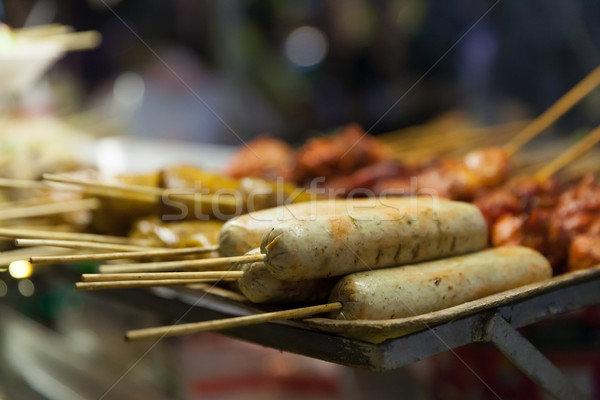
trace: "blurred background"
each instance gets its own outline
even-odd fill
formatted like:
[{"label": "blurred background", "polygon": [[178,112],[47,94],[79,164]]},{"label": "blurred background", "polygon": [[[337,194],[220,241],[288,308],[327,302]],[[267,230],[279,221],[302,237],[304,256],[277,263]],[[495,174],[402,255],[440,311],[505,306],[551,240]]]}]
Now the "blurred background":
[{"label": "blurred background", "polygon": [[[525,2],[384,0],[376,1],[226,1],[89,0],[85,1],[27,0],[3,0],[0,14],[5,23],[15,27],[55,22],[71,25],[77,30],[99,30],[104,40],[96,50],[69,54],[52,69],[47,83],[60,93],[50,104],[59,113],[101,108],[107,117],[120,121],[127,134],[239,145],[239,141],[231,131],[245,139],[264,132],[298,143],[317,132],[326,131],[350,122],[358,122],[375,135],[423,122],[446,111],[459,109],[482,126],[537,116],[600,62],[600,4],[591,1],[535,0]],[[600,98],[596,93],[559,122],[558,131],[597,125],[600,118],[596,112]]]}]

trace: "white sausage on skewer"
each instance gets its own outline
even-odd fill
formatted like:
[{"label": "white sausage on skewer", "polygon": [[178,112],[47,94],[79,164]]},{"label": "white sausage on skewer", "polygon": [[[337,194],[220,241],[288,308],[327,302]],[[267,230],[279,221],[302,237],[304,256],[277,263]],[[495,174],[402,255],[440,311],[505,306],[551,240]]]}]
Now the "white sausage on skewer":
[{"label": "white sausage on skewer", "polygon": [[431,198],[423,197],[379,197],[377,198],[340,199],[331,199],[291,204],[253,212],[239,216],[226,222],[221,229],[219,240],[219,252],[221,257],[238,256],[259,247],[264,234],[279,223],[292,220],[310,220],[318,216],[352,214],[357,211],[364,211],[376,208],[400,208],[416,204],[420,201],[427,201],[432,202]]},{"label": "white sausage on skewer", "polygon": [[[299,281],[283,281],[276,278],[269,272],[263,261],[246,264],[234,264],[232,269],[244,271],[244,275],[236,281],[237,287],[244,296],[249,300],[255,303],[268,303],[272,304],[283,303],[298,303],[321,302],[326,300],[332,287],[335,283],[335,279],[314,279]],[[254,249],[246,254],[260,254],[260,249]]]},{"label": "white sausage on skewer", "polygon": [[552,277],[552,269],[548,261],[536,251],[525,247],[515,246],[513,247],[499,247],[463,256],[427,262],[414,265],[355,273],[343,277],[333,288],[329,301],[342,303],[342,309],[333,313],[332,318],[351,320],[380,320],[415,316],[443,309],[548,278]]},{"label": "white sausage on skewer", "polygon": [[483,249],[487,243],[487,225],[477,206],[460,202],[441,200],[433,204],[424,201],[398,208],[378,208],[365,211],[357,211],[350,215],[317,216],[309,220],[290,220],[277,225],[262,238],[261,251],[265,256],[265,265],[277,279],[293,281],[337,276],[365,270],[406,264],[464,254]]}]

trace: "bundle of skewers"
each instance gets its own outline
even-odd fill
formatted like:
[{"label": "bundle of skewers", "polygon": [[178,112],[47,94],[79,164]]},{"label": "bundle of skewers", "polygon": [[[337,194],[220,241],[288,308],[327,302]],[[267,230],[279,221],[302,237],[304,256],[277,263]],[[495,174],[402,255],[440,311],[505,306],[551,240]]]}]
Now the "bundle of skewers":
[{"label": "bundle of skewers", "polygon": [[0,23],[0,78],[3,83],[0,93],[14,93],[21,92],[29,88],[47,69],[67,52],[92,49],[100,45],[101,39],[100,33],[96,31],[74,32],[73,27],[59,24],[53,24],[29,27],[18,29],[11,29],[8,25]]},{"label": "bundle of skewers", "polygon": [[[208,292],[219,286],[242,295],[241,299],[257,304],[299,304],[307,306],[232,319],[130,331],[126,337],[132,340],[167,336],[328,313],[331,318],[351,320],[384,320],[428,313],[550,278],[554,274],[600,264],[596,245],[600,239],[598,183],[593,176],[587,176],[577,185],[564,189],[553,176],[600,141],[599,127],[530,176],[511,178],[511,160],[525,145],[600,84],[599,67],[534,121],[509,125],[520,129],[506,144],[471,149],[466,155],[429,158],[418,164],[399,161],[392,146],[369,136],[357,125],[346,126],[337,135],[311,140],[297,152],[276,139],[261,137],[236,153],[227,170],[227,177],[186,166],[168,168],[155,174],[106,178],[90,173],[44,175],[44,181],[3,181],[5,186],[72,193],[80,203],[57,203],[54,210],[26,206],[6,211],[15,218],[89,210],[87,232],[62,232],[8,227],[0,230],[0,236],[16,239],[16,245],[68,249],[60,254],[32,254],[26,262],[38,264],[90,261],[105,262],[95,274],[84,274],[76,286],[80,290],[192,285]],[[377,197],[354,198],[353,190],[368,189]],[[167,216],[186,221],[164,222],[157,216]],[[435,147],[430,156],[452,150]],[[198,215],[209,217],[210,221],[197,221]],[[427,139],[446,137],[444,131]],[[250,201],[248,193],[262,193]],[[272,181],[281,177],[286,184]],[[283,198],[292,204],[280,205]]]}]

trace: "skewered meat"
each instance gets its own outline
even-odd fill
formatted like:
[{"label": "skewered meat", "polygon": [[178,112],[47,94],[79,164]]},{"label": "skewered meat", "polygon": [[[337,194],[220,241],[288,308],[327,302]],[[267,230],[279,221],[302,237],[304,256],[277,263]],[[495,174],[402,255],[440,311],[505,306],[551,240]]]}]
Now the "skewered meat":
[{"label": "skewered meat", "polygon": [[331,179],[325,182],[325,186],[328,191],[328,197],[347,197],[345,196],[357,197],[367,195],[365,189],[372,194],[373,190],[378,182],[385,179],[399,179],[399,177],[408,177],[417,173],[417,169],[406,166],[394,160],[386,160],[362,168],[350,175],[337,177]]},{"label": "skewered meat", "polygon": [[589,268],[589,267],[600,264],[600,236],[592,235],[579,235],[574,238],[569,247],[568,258],[568,263],[567,267],[569,271]]},{"label": "skewered meat", "polygon": [[292,176],[293,151],[289,145],[282,140],[265,136],[260,136],[250,142],[245,146],[240,147],[229,162],[229,165],[226,171],[227,175],[233,178],[254,177],[275,181],[277,177],[281,177],[286,181],[290,180]]},{"label": "skewered meat", "polygon": [[298,152],[296,156],[293,177],[294,181],[300,184],[306,184],[315,178],[323,178],[327,180],[339,176],[345,176],[351,174],[361,168],[390,158],[390,150],[383,144],[370,135],[365,134],[364,130],[357,124],[351,124],[342,128],[340,133],[330,136],[310,139]]},{"label": "skewered meat", "polygon": [[505,150],[500,147],[487,147],[475,150],[468,153],[464,157],[464,164],[476,177],[477,183],[483,187],[487,188],[496,187],[506,181],[510,175],[511,165],[509,157]]},{"label": "skewered meat", "polygon": [[149,245],[155,247],[179,248],[190,247],[197,247],[214,245],[218,243],[218,238],[223,222],[214,220],[208,221],[191,221],[169,222],[162,222],[158,217],[153,216],[136,221],[129,236],[136,239],[145,239],[149,241]]},{"label": "skewered meat", "polygon": [[566,253],[566,248],[564,243],[558,243],[554,242],[550,239],[548,234],[549,218],[551,211],[542,209],[535,209],[528,213],[515,214],[507,213],[498,218],[491,228],[491,241],[493,246],[525,246],[536,250],[544,254],[554,268],[558,268],[565,257]]},{"label": "skewered meat", "polygon": [[[114,235],[124,235],[129,231],[134,220],[152,214],[157,215],[160,211],[160,204],[144,195],[145,199],[140,198],[133,193],[130,198],[120,198],[99,196],[102,203],[101,207],[93,212],[92,228],[95,232]],[[158,174],[141,174],[137,175],[129,174],[117,175],[115,181],[119,183],[143,186],[158,187]],[[101,176],[96,176],[96,179],[103,180]]]},{"label": "skewered meat", "polygon": [[[255,303],[267,303],[274,304],[278,303],[311,302],[322,302],[326,300],[330,291],[336,279],[315,279],[299,281],[283,281],[276,278],[269,272],[264,262],[256,262],[248,264],[234,264],[231,269],[244,271],[244,276],[237,281],[237,286],[239,290],[246,298]],[[260,254],[260,249],[254,249],[246,254]]]},{"label": "skewered meat", "polygon": [[334,312],[332,317],[346,320],[363,319],[374,320],[409,317],[423,314],[453,306],[550,277],[552,272],[547,260],[540,253],[524,247],[500,247],[463,256],[433,261],[407,266],[355,273],[342,278],[335,286],[330,297],[330,302],[341,302],[343,306],[341,310]]},{"label": "skewered meat", "polygon": [[407,195],[424,194],[436,195],[444,198],[469,201],[476,197],[477,193],[488,188],[493,188],[506,180],[510,171],[510,163],[508,157],[502,148],[490,147],[469,152],[464,158],[452,158],[444,159],[424,169],[412,179],[405,177],[399,179],[383,180],[377,186],[377,193],[390,193],[395,191],[399,194]]},{"label": "skewered meat", "polygon": [[176,165],[167,167],[160,171],[159,180],[159,186],[164,188],[173,189],[204,189],[209,193],[213,193],[219,189],[230,190],[236,190],[239,186],[239,180],[230,179],[221,175],[202,170],[194,166],[186,165]]},{"label": "skewered meat", "polygon": [[[558,273],[567,260],[567,269],[577,269],[592,265],[596,251],[588,247],[595,242],[590,238],[600,235],[600,186],[592,175],[588,175],[576,186],[567,190],[558,196],[557,185],[554,181],[537,182],[529,177],[511,181],[508,185],[482,196],[475,203],[481,209],[489,224],[491,242],[494,246],[509,245],[521,245],[533,248],[545,254]],[[580,235],[585,235],[574,244],[573,240]]]},{"label": "skewered meat", "polygon": [[475,206],[465,203],[441,200],[432,204],[431,200],[419,199],[417,205],[396,208],[388,207],[355,212],[351,215],[317,216],[308,220],[290,220],[279,224],[263,236],[261,250],[266,256],[266,264],[270,272],[280,280],[301,280],[342,275],[367,269],[393,266],[467,253],[483,249],[487,243],[487,228],[480,212]]},{"label": "skewered meat", "polygon": [[297,203],[274,208],[261,210],[239,216],[228,221],[223,225],[219,239],[220,255],[225,257],[241,255],[260,246],[261,241],[265,233],[281,222],[288,221],[293,219],[302,220],[312,219],[318,216],[333,215],[351,215],[356,211],[380,208],[388,208],[395,210],[408,206],[413,206],[421,199],[392,197],[386,198],[333,199],[327,199],[310,202]]},{"label": "skewered meat", "polygon": [[503,186],[488,192],[478,197],[474,203],[482,212],[490,228],[491,229],[498,218],[507,213],[516,214],[527,213],[534,209],[542,209],[547,210],[552,208],[556,204],[558,193],[558,184],[554,179],[550,179],[543,182],[538,182],[534,179],[529,177],[521,177],[510,180]]},{"label": "skewered meat", "polygon": [[597,221],[600,217],[600,185],[593,174],[588,174],[578,185],[564,192],[559,198],[551,218],[549,232],[550,236],[553,240],[568,243],[577,235],[588,233],[593,229],[597,229]]},{"label": "skewered meat", "polygon": [[[277,182],[269,182],[262,179],[254,178],[231,179],[221,175],[201,170],[195,167],[183,165],[166,168],[160,174],[160,182],[163,187],[171,189],[189,189],[198,193],[222,195],[231,199],[236,198],[239,202],[239,206],[235,207],[219,206],[220,214],[230,216],[249,211],[253,211],[277,206],[291,202],[299,202],[311,200],[311,195],[289,183]],[[215,214],[214,205],[209,203],[201,206],[202,215],[211,215]],[[190,201],[183,202],[189,210],[195,210],[195,204]],[[188,218],[197,218],[196,212],[188,213]]]},{"label": "skewered meat", "polygon": [[490,240],[493,246],[514,245],[526,246],[542,252],[549,260],[553,267],[558,268],[565,255],[565,246],[550,239],[548,235],[549,219],[557,200],[558,186],[555,180],[550,180],[539,182],[529,177],[514,178],[503,186],[487,193],[477,199],[474,204],[478,206],[486,219],[490,232]]}]

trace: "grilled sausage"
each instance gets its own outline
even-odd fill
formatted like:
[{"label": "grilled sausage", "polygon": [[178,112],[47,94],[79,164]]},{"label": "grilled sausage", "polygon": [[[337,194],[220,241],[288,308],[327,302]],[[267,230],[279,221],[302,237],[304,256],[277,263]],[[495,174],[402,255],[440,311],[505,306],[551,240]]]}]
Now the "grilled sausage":
[{"label": "grilled sausage", "polygon": [[[256,262],[249,264],[234,264],[233,269],[241,270],[245,272],[242,278],[237,281],[238,288],[246,298],[255,303],[269,303],[273,304],[280,303],[321,302],[326,300],[336,280],[328,279],[315,279],[299,281],[284,281],[276,279],[267,269],[264,262]],[[254,249],[246,254],[260,254],[260,249]]]},{"label": "grilled sausage", "polygon": [[264,235],[261,245],[261,252],[267,256],[266,265],[275,277],[282,280],[297,280],[321,278],[346,274],[370,269],[393,266],[463,254],[483,249],[487,242],[487,229],[485,221],[478,208],[470,204],[444,200],[440,200],[436,205],[425,201],[418,201],[416,205],[407,204],[398,208],[381,208],[355,212],[351,215],[340,215],[318,216],[306,221],[291,220],[279,224]]},{"label": "grilled sausage", "polygon": [[550,264],[541,254],[529,248],[515,246],[513,247],[499,247],[463,256],[439,260],[408,266],[390,268],[374,271],[368,271],[347,275],[336,284],[330,297],[331,302],[340,301],[343,305],[342,309],[334,313],[333,318],[350,320],[363,319],[376,320],[409,317],[439,310],[551,277],[552,271]]},{"label": "grilled sausage", "polygon": [[407,204],[412,204],[419,199],[426,199],[413,197],[409,198],[394,197],[390,198],[331,199],[309,202],[297,203],[248,213],[230,220],[222,227],[219,239],[219,254],[224,257],[241,255],[260,246],[261,240],[266,231],[270,230],[278,223],[295,219],[302,220],[312,219],[317,216],[352,213],[357,210],[379,207],[399,208]]}]

